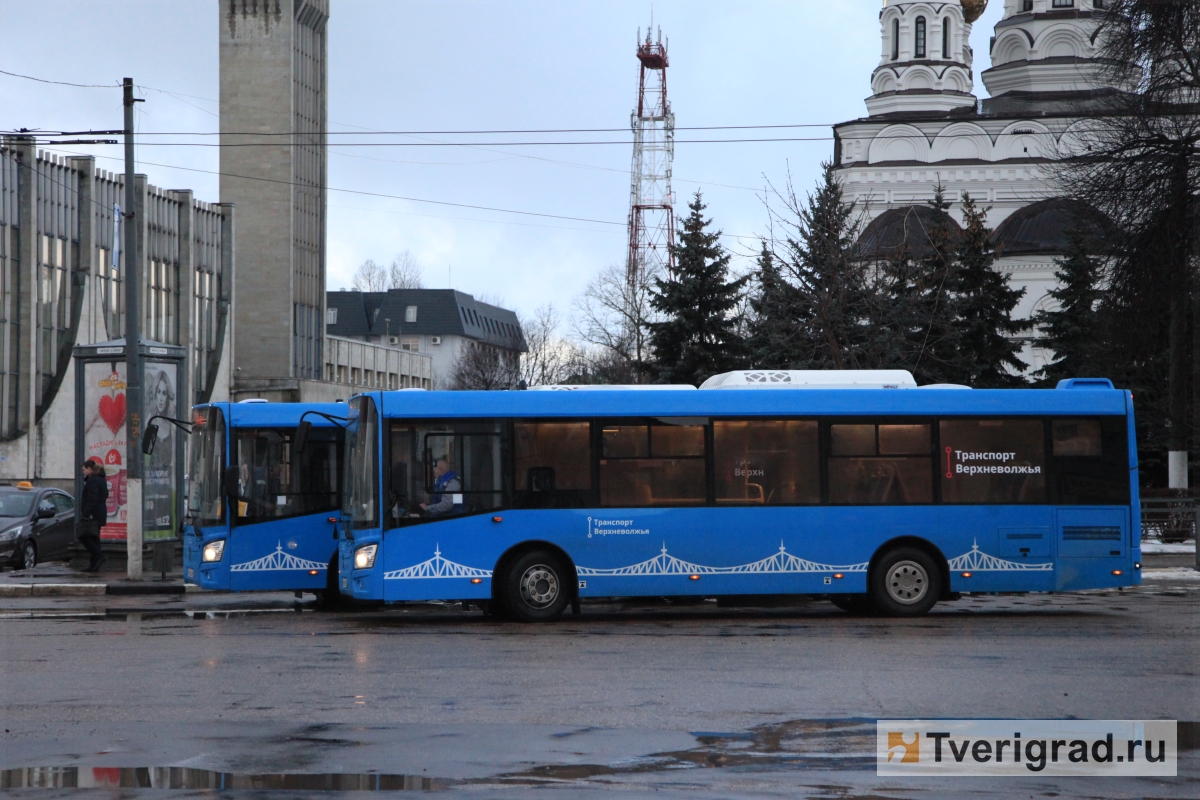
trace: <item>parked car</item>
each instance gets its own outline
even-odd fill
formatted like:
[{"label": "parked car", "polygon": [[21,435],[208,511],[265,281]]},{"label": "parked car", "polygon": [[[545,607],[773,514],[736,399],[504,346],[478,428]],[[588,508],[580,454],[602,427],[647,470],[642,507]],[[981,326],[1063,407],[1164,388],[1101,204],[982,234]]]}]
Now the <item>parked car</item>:
[{"label": "parked car", "polygon": [[30,568],[42,561],[68,558],[70,547],[75,538],[74,533],[75,501],[71,496],[60,490],[49,488],[37,488],[28,482],[23,481],[14,486],[0,486],[0,563],[9,563],[16,568]]}]

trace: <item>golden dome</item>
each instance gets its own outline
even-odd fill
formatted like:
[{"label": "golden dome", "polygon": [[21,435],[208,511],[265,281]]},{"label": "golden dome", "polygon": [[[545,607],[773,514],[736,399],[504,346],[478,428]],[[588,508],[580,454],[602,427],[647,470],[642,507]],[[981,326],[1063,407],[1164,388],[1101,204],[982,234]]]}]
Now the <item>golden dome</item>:
[{"label": "golden dome", "polygon": [[961,0],[964,18],[969,23],[974,23],[983,14],[989,0]]}]

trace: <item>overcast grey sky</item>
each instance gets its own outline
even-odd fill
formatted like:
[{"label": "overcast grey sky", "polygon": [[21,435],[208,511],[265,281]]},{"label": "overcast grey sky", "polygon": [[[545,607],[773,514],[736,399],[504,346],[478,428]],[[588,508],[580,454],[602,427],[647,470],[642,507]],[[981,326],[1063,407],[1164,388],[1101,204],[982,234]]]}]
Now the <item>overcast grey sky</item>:
[{"label": "overcast grey sky", "polygon": [[[329,28],[329,118],[331,131],[627,128],[637,93],[636,34],[651,19],[651,2],[601,1],[333,0]],[[355,267],[367,257],[386,263],[398,250],[411,249],[423,265],[426,284],[500,298],[525,314],[550,301],[564,310],[599,268],[624,262],[631,145],[505,147],[496,135],[487,146],[339,148],[333,136],[329,159],[329,187],[552,214],[616,223],[574,222],[464,209],[329,191],[328,287],[347,287]],[[678,126],[831,124],[865,115],[870,73],[880,57],[879,0],[655,1],[654,20],[670,43],[669,93]],[[218,0],[41,0],[5,4],[0,32],[0,70],[77,83],[108,84],[130,75],[143,88],[137,123],[141,131],[217,131]],[[676,145],[674,170],[678,211],[701,188],[716,226],[746,239],[725,241],[746,252],[767,225],[761,197],[765,182],[783,183],[789,165],[798,189],[810,189],[833,146],[829,128],[737,132],[678,132],[677,139],[811,137],[817,141]],[[0,75],[0,128],[87,129],[121,127],[120,91],[42,84]],[[162,188],[192,188],[201,200],[218,201],[217,147],[139,147],[137,168]],[[995,0],[973,31],[977,96],[985,96],[977,75],[988,66],[988,41],[1003,4]],[[434,141],[482,142],[486,137],[439,135],[403,139],[422,146]],[[582,134],[577,139],[628,141],[626,133]],[[120,157],[118,147],[92,147],[97,156]],[[102,169],[121,170],[120,161],[101,159]],[[516,135],[514,141],[545,141],[545,136]]]}]

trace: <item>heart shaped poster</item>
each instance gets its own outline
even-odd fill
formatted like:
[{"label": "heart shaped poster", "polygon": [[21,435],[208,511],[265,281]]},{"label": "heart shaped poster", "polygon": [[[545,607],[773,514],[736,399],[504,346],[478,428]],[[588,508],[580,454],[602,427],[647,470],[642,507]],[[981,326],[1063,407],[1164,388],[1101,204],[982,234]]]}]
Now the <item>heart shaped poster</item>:
[{"label": "heart shaped poster", "polygon": [[106,424],[115,435],[124,424],[126,413],[126,396],[123,392],[114,396],[104,395],[99,400],[99,413]]}]

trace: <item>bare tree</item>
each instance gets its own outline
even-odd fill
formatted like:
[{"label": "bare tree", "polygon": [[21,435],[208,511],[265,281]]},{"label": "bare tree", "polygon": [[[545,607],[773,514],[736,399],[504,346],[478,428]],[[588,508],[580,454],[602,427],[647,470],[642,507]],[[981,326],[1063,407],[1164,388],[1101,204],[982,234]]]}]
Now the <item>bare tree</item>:
[{"label": "bare tree", "polygon": [[416,258],[410,250],[406,249],[394,257],[388,270],[387,279],[387,289],[423,289],[422,268]]},{"label": "bare tree", "polygon": [[[1057,175],[1066,194],[1090,203],[1117,224],[1110,275],[1111,288],[1101,303],[1115,336],[1108,347],[1113,375],[1139,396],[1139,437],[1148,451],[1168,451],[1172,486],[1186,484],[1190,403],[1193,450],[1200,446],[1200,275],[1200,93],[1200,3],[1157,0],[1109,0],[1101,17],[1097,37],[1101,52],[1094,61],[1109,85],[1121,88],[1103,97],[1098,108],[1088,109],[1093,118],[1062,138]],[[1192,386],[1191,402],[1188,396],[1189,375]]]},{"label": "bare tree", "polygon": [[[631,281],[624,267],[611,265],[600,272],[574,302],[575,316],[572,321],[572,328],[579,339],[597,352],[592,353],[592,361],[606,365],[605,373],[619,372],[629,377],[623,382],[640,383],[650,379],[645,366],[651,357],[648,324],[658,318],[650,302],[656,280],[662,276],[648,270],[639,271]],[[625,364],[622,368],[614,370],[615,364]]]},{"label": "bare tree", "polygon": [[450,388],[456,390],[506,390],[516,388],[519,378],[519,361],[516,357],[492,347],[480,343],[470,342],[462,353],[456,363],[450,377]]},{"label": "bare tree", "polygon": [[362,292],[375,292],[386,291],[388,277],[384,268],[369,258],[358,267],[352,279],[352,284],[355,290]]},{"label": "bare tree", "polygon": [[561,316],[551,303],[537,309],[532,318],[519,320],[528,351],[521,356],[520,379],[528,386],[541,386],[565,383],[573,376],[583,371],[582,356],[578,347],[560,335]]}]

